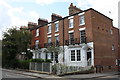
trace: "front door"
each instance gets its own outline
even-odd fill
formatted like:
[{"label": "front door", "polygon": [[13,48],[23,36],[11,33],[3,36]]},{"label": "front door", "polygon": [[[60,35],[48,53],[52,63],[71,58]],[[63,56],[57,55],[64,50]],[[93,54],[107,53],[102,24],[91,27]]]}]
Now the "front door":
[{"label": "front door", "polygon": [[91,64],[91,50],[87,51],[87,66],[90,66]]}]

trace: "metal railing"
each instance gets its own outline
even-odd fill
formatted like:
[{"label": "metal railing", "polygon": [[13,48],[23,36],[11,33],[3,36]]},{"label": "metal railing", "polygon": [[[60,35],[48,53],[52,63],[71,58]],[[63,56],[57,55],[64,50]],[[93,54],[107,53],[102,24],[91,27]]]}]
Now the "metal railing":
[{"label": "metal railing", "polygon": [[31,45],[30,48],[33,49],[38,49],[42,48],[40,43],[39,45],[35,46],[37,45]]},{"label": "metal railing", "polygon": [[60,46],[60,42],[58,40],[57,42],[45,43],[44,42],[44,47],[55,46]]},{"label": "metal railing", "polygon": [[65,45],[73,45],[77,44],[80,45],[78,44],[86,43],[86,37],[84,37],[80,40],[79,38],[68,39],[70,40],[65,40]]},{"label": "metal railing", "polygon": [[30,62],[29,65],[29,70],[37,71],[46,72],[52,73],[52,64],[50,63],[42,63]]}]

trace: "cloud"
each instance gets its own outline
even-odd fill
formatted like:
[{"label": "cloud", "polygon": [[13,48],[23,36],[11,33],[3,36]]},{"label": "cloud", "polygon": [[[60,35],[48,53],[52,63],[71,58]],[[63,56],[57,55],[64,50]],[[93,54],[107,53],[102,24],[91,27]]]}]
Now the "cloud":
[{"label": "cloud", "polygon": [[41,5],[43,5],[41,6],[46,5],[58,2],[77,2],[79,0],[35,0],[36,3]]},{"label": "cloud", "polygon": [[0,0],[0,14],[1,12],[0,19],[0,25],[1,23],[0,27],[1,31],[0,29],[0,40],[2,35],[2,30],[3,32],[8,28],[12,28],[10,27],[15,26],[19,27],[23,25],[27,26],[28,21],[33,21],[34,22],[39,18],[39,14],[35,11],[30,11],[26,12],[24,11],[24,7],[13,7],[9,4],[6,2],[2,0]]},{"label": "cloud", "polygon": [[36,2],[37,3],[42,5],[46,4],[50,4],[56,2],[55,0],[35,0]]},{"label": "cloud", "polygon": [[[112,19],[113,19],[113,25],[117,27],[118,27],[118,5],[117,7],[118,3],[119,0],[35,0],[36,3],[41,5],[43,5],[41,6],[46,5],[58,2],[67,2],[72,3],[70,2],[75,3],[77,3],[77,7],[81,8],[81,9],[85,10],[89,8],[94,8],[96,10],[109,17]],[[112,13],[109,13],[110,12]]]},{"label": "cloud", "polygon": [[34,21],[38,20],[39,16],[39,14],[35,11],[31,11],[30,10],[29,15],[32,19],[32,21]]},{"label": "cloud", "polygon": [[[78,0],[77,4],[78,3],[77,5],[83,9],[93,8],[98,11],[102,13],[103,14],[104,14],[114,20],[113,21],[114,26],[118,27],[118,1],[120,0]],[[109,13],[110,12],[112,13]]]}]

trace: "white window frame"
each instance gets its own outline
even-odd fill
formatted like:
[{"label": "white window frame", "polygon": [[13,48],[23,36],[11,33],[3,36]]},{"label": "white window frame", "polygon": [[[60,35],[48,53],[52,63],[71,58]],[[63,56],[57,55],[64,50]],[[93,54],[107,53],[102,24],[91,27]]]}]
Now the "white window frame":
[{"label": "white window frame", "polygon": [[79,56],[80,60],[78,60],[78,56],[77,53],[78,49],[77,51],[76,49],[76,59],[77,61],[81,61],[81,50],[79,50],[80,51],[80,55]]},{"label": "white window frame", "polygon": [[[47,40],[48,43],[51,43],[52,42],[51,37],[48,37]],[[50,38],[50,42],[49,40]]]},{"label": "white window frame", "polygon": [[35,48],[39,48],[39,40],[35,40]]},{"label": "white window frame", "polygon": [[47,33],[50,34],[51,32],[51,30],[52,26],[50,25],[48,25],[47,29]]},{"label": "white window frame", "polygon": [[[75,62],[76,60],[76,53],[75,55],[76,51],[77,50],[70,50],[70,58],[71,62]],[[75,51],[74,55],[75,53],[74,57],[74,61],[72,61],[72,51]]]},{"label": "white window frame", "polygon": [[75,19],[71,18],[69,20],[69,28],[73,28],[74,26],[74,20]]},{"label": "white window frame", "polygon": [[[85,31],[85,35],[86,33],[85,28],[81,28],[79,29],[80,31],[80,44],[81,42],[81,31]],[[86,35],[85,36],[86,38]]]},{"label": "white window frame", "polygon": [[[59,30],[59,23],[57,22],[55,22],[55,32],[58,32]],[[57,27],[56,25],[57,23]]]},{"label": "white window frame", "polygon": [[39,29],[36,29],[36,37],[39,36]]},{"label": "white window frame", "polygon": [[[70,49],[70,61],[73,62],[81,62],[81,49]],[[71,51],[74,50],[75,52],[75,61],[72,61],[71,58]],[[77,50],[80,50],[80,61],[77,60]]]},{"label": "white window frame", "polygon": [[[84,14],[80,15],[79,16],[79,26],[85,25],[85,18]],[[82,23],[81,24],[81,22],[82,22]]]},{"label": "white window frame", "polygon": [[59,36],[55,36],[55,41],[58,39],[59,42]]}]

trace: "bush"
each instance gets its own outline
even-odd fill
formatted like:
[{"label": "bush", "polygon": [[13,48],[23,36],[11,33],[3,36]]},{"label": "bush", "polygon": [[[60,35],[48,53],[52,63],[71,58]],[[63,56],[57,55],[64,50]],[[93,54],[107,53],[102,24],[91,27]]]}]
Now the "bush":
[{"label": "bush", "polygon": [[43,59],[30,59],[30,62],[34,62],[41,63],[46,61]]},{"label": "bush", "polygon": [[7,60],[8,59],[2,61],[2,67],[5,68],[13,68],[14,69],[19,67],[20,65],[18,60],[17,59]]},{"label": "bush", "polygon": [[46,59],[45,62],[50,63],[52,62],[51,59]]},{"label": "bush", "polygon": [[29,64],[30,60],[22,60],[24,61],[19,61],[19,65],[21,65],[17,68],[24,69],[29,69]]},{"label": "bush", "polygon": [[52,70],[53,74],[56,74],[57,72],[57,64],[53,64],[55,65],[52,65]]},{"label": "bush", "polygon": [[47,60],[41,59],[30,59],[30,63],[31,62],[43,63],[44,62],[51,63],[51,59],[45,59]]}]

